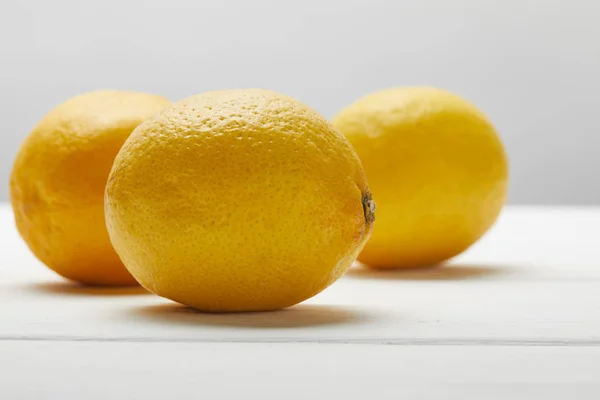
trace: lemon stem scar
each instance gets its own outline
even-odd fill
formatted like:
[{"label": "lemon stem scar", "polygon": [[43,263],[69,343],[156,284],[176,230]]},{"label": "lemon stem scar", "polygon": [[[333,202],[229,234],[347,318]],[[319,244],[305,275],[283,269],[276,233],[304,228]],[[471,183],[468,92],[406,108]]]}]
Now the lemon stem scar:
[{"label": "lemon stem scar", "polygon": [[375,220],[375,214],[376,206],[374,201],[373,201],[371,193],[368,190],[362,197],[362,202],[365,220],[368,224],[372,224]]}]

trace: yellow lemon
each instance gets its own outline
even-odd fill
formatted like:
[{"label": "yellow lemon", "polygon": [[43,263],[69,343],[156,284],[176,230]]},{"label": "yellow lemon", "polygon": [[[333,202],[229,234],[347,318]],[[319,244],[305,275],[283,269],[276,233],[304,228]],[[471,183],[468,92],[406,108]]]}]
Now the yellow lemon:
[{"label": "yellow lemon", "polygon": [[130,285],[136,283],[113,250],[105,227],[103,205],[104,191],[109,172],[115,157],[125,140],[137,125],[170,103],[163,97],[148,94],[120,91],[98,91],[77,96],[63,103],[50,112],[38,123],[22,145],[16,157],[10,180],[10,197],[18,230],[33,253],[46,265],[64,277],[87,284],[102,285]]},{"label": "yellow lemon", "polygon": [[439,263],[462,252],[479,239],[493,224],[505,203],[508,180],[507,158],[501,142],[493,126],[483,114],[467,101],[449,92],[433,88],[392,88],[361,98],[343,110],[334,118],[333,123],[352,143],[362,162],[378,206],[378,220],[371,239],[357,259],[375,268],[404,268],[425,266]]},{"label": "yellow lemon", "polygon": [[317,294],[340,277],[353,262],[369,236],[373,219],[373,204],[360,162],[350,143],[319,114],[292,98],[270,91],[250,89],[208,92],[181,101],[139,126],[127,140],[116,159],[108,181],[105,198],[107,225],[113,245],[128,269],[145,288],[159,295],[204,311],[221,312],[269,310],[290,306]]}]

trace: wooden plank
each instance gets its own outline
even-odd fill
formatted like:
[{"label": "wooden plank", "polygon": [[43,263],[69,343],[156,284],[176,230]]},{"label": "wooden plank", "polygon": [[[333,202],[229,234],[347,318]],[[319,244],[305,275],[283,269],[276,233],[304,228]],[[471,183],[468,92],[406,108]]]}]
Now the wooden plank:
[{"label": "wooden plank", "polygon": [[0,339],[103,340],[276,342],[293,341],[457,345],[462,344],[499,345],[600,346],[600,247],[596,243],[600,233],[600,209],[536,208],[509,208],[491,233],[468,252],[444,268],[422,271],[379,273],[357,268],[323,293],[301,305],[281,312],[257,314],[209,315],[195,312],[138,290],[92,289],[65,283],[33,258],[12,227],[10,211],[5,207],[0,210],[0,236],[6,245],[0,248]]},{"label": "wooden plank", "polygon": [[597,399],[600,395],[600,348],[508,347],[438,346],[406,347],[402,346],[295,344],[118,343],[28,342],[0,342],[0,396],[6,399],[162,399],[346,399],[463,399],[467,398],[492,400],[509,398],[514,400]]}]

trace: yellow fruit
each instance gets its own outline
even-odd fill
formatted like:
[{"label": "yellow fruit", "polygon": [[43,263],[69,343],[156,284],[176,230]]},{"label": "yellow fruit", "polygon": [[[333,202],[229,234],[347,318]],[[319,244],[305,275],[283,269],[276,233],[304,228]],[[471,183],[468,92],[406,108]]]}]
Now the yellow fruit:
[{"label": "yellow fruit", "polygon": [[371,239],[357,259],[375,268],[405,268],[431,265],[441,262],[462,252],[479,239],[493,224],[505,203],[508,180],[508,169],[506,156],[500,140],[488,119],[472,105],[460,97],[439,89],[418,87],[389,89],[366,96],[341,111],[332,122],[352,143],[360,157],[378,206],[378,220]]},{"label": "yellow fruit", "polygon": [[126,139],[137,125],[169,104],[163,97],[147,94],[119,91],[98,91],[74,97],[60,105],[46,115],[36,126],[21,146],[14,164],[10,180],[10,196],[18,230],[33,253],[46,265],[64,277],[87,284],[102,285],[129,285],[137,283],[124,267],[111,246],[104,222],[103,201],[106,181],[115,156]]},{"label": "yellow fruit", "polygon": [[270,91],[252,89],[209,92],[185,99],[139,126],[126,142],[115,161],[106,190],[106,211],[107,225],[113,245],[128,269],[145,288],[159,295],[204,311],[221,312],[272,310],[290,306],[317,294],[341,276],[352,263],[370,234],[373,204],[360,162],[350,143],[319,114],[292,98]]}]

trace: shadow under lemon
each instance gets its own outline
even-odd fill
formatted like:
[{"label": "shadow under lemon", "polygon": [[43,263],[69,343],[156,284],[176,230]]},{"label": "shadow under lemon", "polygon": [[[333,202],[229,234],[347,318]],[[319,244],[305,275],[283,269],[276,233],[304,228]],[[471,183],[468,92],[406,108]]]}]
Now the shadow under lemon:
[{"label": "shadow under lemon", "polygon": [[369,268],[363,265],[356,265],[349,269],[345,276],[358,279],[389,280],[448,280],[457,280],[480,279],[510,274],[508,267],[493,265],[451,263],[449,264],[441,264],[425,267],[410,269],[405,268],[401,269],[379,269]]},{"label": "shadow under lemon", "polygon": [[261,312],[231,313],[205,313],[177,303],[168,303],[135,308],[129,311],[134,317],[161,323],[191,326],[211,326],[257,328],[294,328],[368,323],[376,316],[366,311],[341,306],[308,304],[301,304],[281,310]]},{"label": "shadow under lemon", "polygon": [[115,287],[107,286],[100,286],[86,285],[65,280],[64,282],[38,282],[26,285],[25,289],[33,292],[61,296],[126,296],[151,294],[141,286],[119,286]]}]

